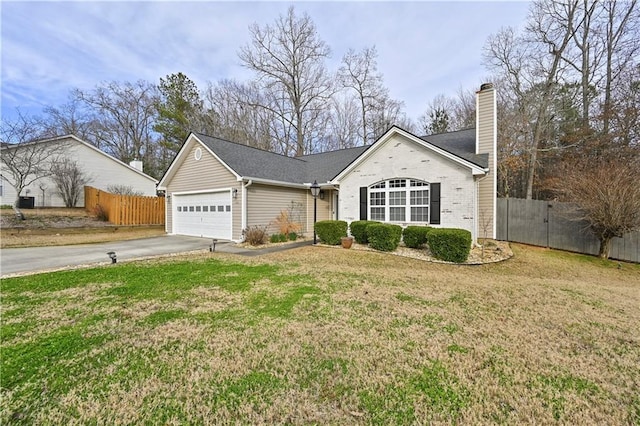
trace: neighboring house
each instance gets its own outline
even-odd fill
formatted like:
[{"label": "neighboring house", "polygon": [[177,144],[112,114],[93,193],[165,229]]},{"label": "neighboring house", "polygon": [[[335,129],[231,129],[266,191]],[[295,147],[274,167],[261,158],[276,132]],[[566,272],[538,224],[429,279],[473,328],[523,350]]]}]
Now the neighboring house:
[{"label": "neighboring house", "polygon": [[[46,163],[39,166],[45,169],[49,167],[51,162],[62,159],[68,159],[76,162],[89,179],[88,185],[106,191],[108,186],[115,185],[126,186],[143,195],[155,196],[157,180],[143,173],[141,162],[135,161],[128,165],[73,135],[59,137],[20,144],[3,146],[0,153],[3,157],[11,155],[13,150],[22,150],[27,154],[34,148],[42,146],[45,151],[51,153]],[[53,181],[48,176],[37,179],[23,190],[20,196],[29,198],[35,207],[64,207],[64,203]],[[17,197],[16,190],[13,186],[12,177],[4,163],[0,161],[0,205],[13,205]],[[77,207],[84,207],[84,196],[81,192]]]},{"label": "neighboring house", "polygon": [[243,229],[255,225],[270,225],[270,232],[278,232],[273,223],[281,211],[292,207],[306,234],[312,233],[314,201],[308,188],[316,180],[323,190],[317,200],[317,220],[338,219],[349,222],[364,219],[407,225],[423,225],[468,229],[475,240],[480,237],[495,238],[496,173],[496,99],[493,85],[485,84],[477,94],[477,111],[476,128],[436,135],[420,137],[394,126],[371,145],[292,158],[196,133],[191,133],[157,187],[166,191],[166,229],[168,233],[199,236],[241,241]]}]

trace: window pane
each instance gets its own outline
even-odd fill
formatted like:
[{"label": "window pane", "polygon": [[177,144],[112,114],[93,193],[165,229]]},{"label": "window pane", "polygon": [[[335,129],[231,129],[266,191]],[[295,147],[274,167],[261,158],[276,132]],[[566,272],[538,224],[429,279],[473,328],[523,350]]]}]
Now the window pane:
[{"label": "window pane", "polygon": [[375,189],[386,188],[386,180],[385,182],[381,182],[375,185],[371,186],[372,189]]},{"label": "window pane", "polygon": [[411,180],[410,182],[410,186],[413,187],[417,187],[426,186],[429,184],[423,181]]},{"label": "window pane", "polygon": [[373,206],[384,206],[385,204],[385,193],[383,192],[371,192],[370,195],[370,205]]},{"label": "window pane", "polygon": [[189,206],[189,212],[194,212],[194,206]]},{"label": "window pane", "polygon": [[411,207],[411,221],[414,222],[428,222],[428,207]]},{"label": "window pane", "polygon": [[385,221],[385,211],[384,207],[371,207],[371,209],[370,220]]},{"label": "window pane", "polygon": [[204,206],[202,206],[203,213],[204,212],[208,212],[208,206],[206,205]]},{"label": "window pane", "polygon": [[217,208],[218,213],[219,212],[223,212],[224,211],[224,207],[223,205],[219,205]]},{"label": "window pane", "polygon": [[389,183],[389,187],[392,188],[396,188],[405,187],[406,185],[406,180],[404,179],[398,179],[394,180],[390,180]]},{"label": "window pane", "polygon": [[231,206],[229,205],[227,205],[225,206],[226,212],[230,212],[231,210]]},{"label": "window pane", "polygon": [[201,210],[201,206],[196,206],[196,212],[200,212]]},{"label": "window pane", "polygon": [[389,192],[389,205],[405,205],[406,203],[406,192],[404,191],[391,191],[393,192]]},{"label": "window pane", "polygon": [[405,211],[405,207],[390,207],[390,221],[404,221],[406,220]]},{"label": "window pane", "polygon": [[413,191],[410,191],[410,204],[413,205],[428,205],[429,203],[428,199],[429,195],[429,191],[427,190],[417,190]]},{"label": "window pane", "polygon": [[181,206],[177,206],[177,211],[180,212],[181,212]]}]

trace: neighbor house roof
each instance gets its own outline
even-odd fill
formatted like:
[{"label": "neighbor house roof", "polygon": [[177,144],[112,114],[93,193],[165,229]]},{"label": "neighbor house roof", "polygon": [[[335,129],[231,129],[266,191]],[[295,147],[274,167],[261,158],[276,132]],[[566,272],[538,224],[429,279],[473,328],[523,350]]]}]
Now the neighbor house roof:
[{"label": "neighbor house roof", "polygon": [[86,142],[73,134],[66,135],[43,139],[39,139],[27,142],[11,144],[2,144],[1,148],[9,150],[18,149],[27,146],[42,144],[50,144],[69,141],[73,141],[93,151],[104,158],[114,162],[125,168],[130,170],[157,184],[159,182],[155,178],[108,154],[96,147]]},{"label": "neighbor house roof", "polygon": [[[240,177],[247,179],[261,179],[271,181],[295,184],[309,183],[315,181],[322,183],[329,182],[337,176],[364,153],[371,145],[337,150],[297,157],[290,157],[249,146],[198,133],[192,133],[221,160]],[[488,168],[488,154],[475,154],[475,128],[459,131],[420,137],[421,140],[482,168]]]}]

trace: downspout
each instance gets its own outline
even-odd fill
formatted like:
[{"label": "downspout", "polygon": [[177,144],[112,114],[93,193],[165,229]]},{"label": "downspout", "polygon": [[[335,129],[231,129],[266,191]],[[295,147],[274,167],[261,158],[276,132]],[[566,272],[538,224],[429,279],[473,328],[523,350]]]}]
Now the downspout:
[{"label": "downspout", "polygon": [[[479,234],[480,230],[479,229],[479,205],[478,205],[480,197],[479,191],[480,187],[480,182],[484,180],[490,176],[490,170],[487,170],[487,173],[482,177],[476,180],[475,184],[474,199],[474,231],[476,237],[472,236],[474,245],[478,244]],[[494,213],[494,224],[495,222],[495,211]]]},{"label": "downspout", "polygon": [[247,188],[253,184],[253,180],[249,180],[247,183],[242,185],[242,204],[241,227],[244,231],[247,227],[248,214],[247,213]]}]

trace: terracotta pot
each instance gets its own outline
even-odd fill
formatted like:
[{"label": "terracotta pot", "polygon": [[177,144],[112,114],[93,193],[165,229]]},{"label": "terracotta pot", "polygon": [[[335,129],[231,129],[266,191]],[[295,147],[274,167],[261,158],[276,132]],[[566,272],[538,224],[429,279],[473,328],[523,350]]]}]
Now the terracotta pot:
[{"label": "terracotta pot", "polygon": [[346,249],[350,249],[353,243],[353,237],[342,237],[341,239],[341,243],[342,247]]}]

